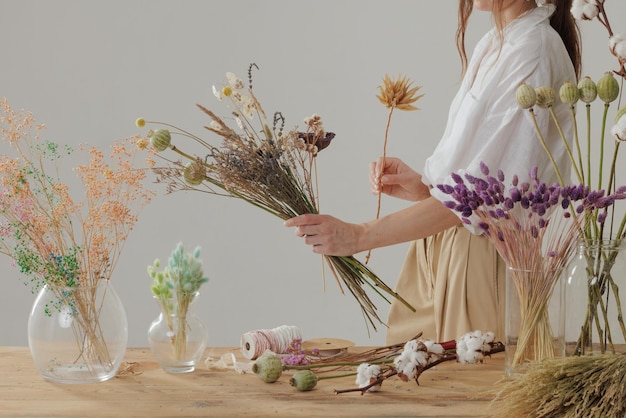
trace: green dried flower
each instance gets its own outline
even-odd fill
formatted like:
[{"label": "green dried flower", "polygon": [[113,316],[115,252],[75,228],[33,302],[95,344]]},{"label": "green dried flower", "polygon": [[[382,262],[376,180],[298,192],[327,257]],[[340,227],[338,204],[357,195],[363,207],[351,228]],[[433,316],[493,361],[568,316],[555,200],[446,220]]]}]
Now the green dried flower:
[{"label": "green dried flower", "polygon": [[166,149],[171,147],[171,135],[169,129],[155,129],[151,137],[150,141],[153,146],[156,150],[160,152]]},{"label": "green dried flower", "polygon": [[546,86],[536,87],[536,103],[539,107],[544,108],[548,108],[554,105],[556,98],[556,93],[554,89]]},{"label": "green dried flower", "polygon": [[186,183],[192,186],[196,186],[202,183],[206,176],[206,167],[201,162],[197,161],[192,161],[186,164],[183,170],[183,177]]},{"label": "green dried flower", "polygon": [[562,102],[571,106],[573,106],[578,101],[580,97],[580,93],[578,88],[575,84],[568,80],[561,87],[559,91],[559,96]]},{"label": "green dried flower", "polygon": [[597,93],[601,100],[608,104],[614,101],[618,97],[619,93],[619,85],[617,81],[611,72],[607,72],[600,79],[597,83]]},{"label": "green dried flower", "polygon": [[524,109],[529,109],[533,107],[536,103],[537,96],[536,91],[532,87],[525,83],[523,83],[516,89],[516,99],[519,106]]},{"label": "green dried flower", "polygon": [[579,82],[578,87],[580,96],[580,100],[585,103],[588,104],[592,102],[596,99],[597,95],[597,87],[595,83],[589,76],[586,76]]},{"label": "green dried flower", "polygon": [[254,374],[266,383],[272,383],[278,380],[282,373],[283,367],[281,359],[275,354],[267,352],[256,359],[251,368]]},{"label": "green dried flower", "polygon": [[289,381],[290,385],[295,387],[299,391],[309,391],[313,389],[316,385],[318,381],[317,375],[313,372],[309,370],[300,370],[295,372]]}]

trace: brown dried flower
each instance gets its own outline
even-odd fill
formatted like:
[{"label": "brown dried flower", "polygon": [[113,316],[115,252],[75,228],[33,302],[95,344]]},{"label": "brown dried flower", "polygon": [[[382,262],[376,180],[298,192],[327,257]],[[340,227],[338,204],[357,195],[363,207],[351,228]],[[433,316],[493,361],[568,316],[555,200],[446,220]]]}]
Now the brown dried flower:
[{"label": "brown dried flower", "polygon": [[[403,111],[420,110],[413,104],[424,95],[415,95],[422,86],[417,86],[413,87],[413,82],[407,77],[400,75],[394,80],[387,73],[383,80],[383,85],[378,87],[380,94],[376,96],[382,104],[384,104],[389,110],[386,127],[383,148],[383,163],[386,157],[386,152],[389,130],[391,119],[394,109],[405,110]],[[376,219],[380,217],[381,197],[381,193],[379,193],[377,206]],[[371,249],[366,256],[366,264],[371,256]]]},{"label": "brown dried flower", "polygon": [[396,108],[400,110],[410,111],[420,109],[413,105],[417,100],[424,96],[423,95],[415,96],[421,87],[421,86],[412,87],[412,81],[408,78],[399,74],[395,80],[391,78],[386,74],[383,80],[383,85],[378,87],[380,93],[377,97],[379,101],[389,108]]}]

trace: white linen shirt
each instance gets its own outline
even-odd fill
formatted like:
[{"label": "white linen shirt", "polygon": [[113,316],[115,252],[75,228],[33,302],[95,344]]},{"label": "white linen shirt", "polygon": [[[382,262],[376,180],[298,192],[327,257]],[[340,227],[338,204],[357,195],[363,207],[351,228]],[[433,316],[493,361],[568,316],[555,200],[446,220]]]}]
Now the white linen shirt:
[{"label": "white linen shirt", "polygon": [[[463,175],[466,171],[476,176],[481,176],[480,163],[484,162],[489,168],[492,176],[500,169],[505,173],[505,184],[509,184],[514,174],[522,181],[527,181],[531,168],[538,167],[539,180],[550,185],[558,180],[549,158],[542,146],[528,110],[523,109],[516,103],[516,90],[523,81],[532,87],[551,86],[557,93],[557,100],[554,109],[565,136],[571,145],[573,123],[568,106],[559,101],[558,92],[562,84],[568,80],[576,83],[576,75],[567,51],[558,33],[550,26],[549,19],[554,10],[554,5],[549,4],[533,9],[505,26],[502,49],[496,29],[492,29],[476,45],[460,88],[451,105],[444,134],[433,153],[426,161],[423,173],[423,181],[432,186],[431,195],[443,202],[452,199],[436,188],[438,184],[454,184],[450,176],[453,172]],[[559,166],[564,181],[570,181],[571,164],[559,132],[547,109],[535,108],[539,127]],[[470,225],[466,225],[473,233],[481,233]]]}]

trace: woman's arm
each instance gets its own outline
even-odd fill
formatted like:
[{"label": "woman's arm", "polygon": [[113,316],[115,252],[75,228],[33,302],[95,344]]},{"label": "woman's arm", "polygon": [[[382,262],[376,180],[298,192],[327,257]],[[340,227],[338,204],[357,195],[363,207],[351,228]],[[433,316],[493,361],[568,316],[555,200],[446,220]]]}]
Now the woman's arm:
[{"label": "woman's arm", "polygon": [[311,245],[314,253],[343,256],[355,254],[367,250],[427,237],[460,223],[459,218],[439,201],[433,197],[429,197],[405,209],[395,212],[384,217],[361,224],[347,223],[328,215],[320,215],[308,214],[295,217],[284,222],[286,227],[296,227],[295,232],[297,236],[304,237],[306,245]]}]

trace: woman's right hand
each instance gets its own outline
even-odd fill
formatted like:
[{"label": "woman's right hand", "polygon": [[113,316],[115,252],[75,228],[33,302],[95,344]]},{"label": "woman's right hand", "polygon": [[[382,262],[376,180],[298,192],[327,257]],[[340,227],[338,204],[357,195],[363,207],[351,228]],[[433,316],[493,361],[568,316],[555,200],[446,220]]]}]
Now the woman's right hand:
[{"label": "woman's right hand", "polygon": [[392,157],[380,157],[378,160],[370,164],[370,182],[372,186],[372,192],[376,194],[382,193],[405,200],[414,201],[420,201],[430,196],[430,192],[429,187],[422,182],[422,176],[398,158]]}]

